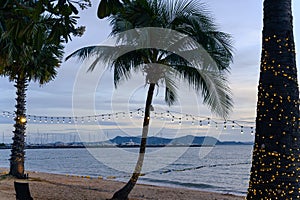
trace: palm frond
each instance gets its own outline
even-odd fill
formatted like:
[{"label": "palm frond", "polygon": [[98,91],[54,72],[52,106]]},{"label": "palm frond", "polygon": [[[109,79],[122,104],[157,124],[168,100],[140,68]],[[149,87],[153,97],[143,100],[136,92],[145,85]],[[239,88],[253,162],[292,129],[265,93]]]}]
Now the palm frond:
[{"label": "palm frond", "polygon": [[226,78],[223,73],[217,71],[213,71],[205,69],[198,69],[193,67],[181,66],[177,65],[172,67],[177,71],[179,77],[185,80],[191,87],[197,91],[200,91],[203,98],[203,103],[207,104],[211,109],[211,111],[224,118],[227,118],[233,105],[232,95]]},{"label": "palm frond", "polygon": [[170,106],[177,102],[178,98],[178,94],[177,90],[178,90],[176,78],[173,73],[168,72],[168,76],[167,74],[164,79],[165,89],[165,102]]}]

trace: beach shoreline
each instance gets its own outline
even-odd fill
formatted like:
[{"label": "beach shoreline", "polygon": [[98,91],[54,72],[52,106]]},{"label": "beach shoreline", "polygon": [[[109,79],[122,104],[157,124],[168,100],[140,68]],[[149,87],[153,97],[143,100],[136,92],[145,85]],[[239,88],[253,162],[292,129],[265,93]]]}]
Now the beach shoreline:
[{"label": "beach shoreline", "polygon": [[[29,183],[31,195],[35,200],[65,200],[69,199],[76,200],[103,200],[111,198],[114,192],[121,188],[125,184],[118,181],[98,178],[92,178],[88,176],[76,176],[46,173],[42,172],[25,172],[29,174],[29,180],[17,180],[11,177],[7,176],[7,169],[3,168],[0,168],[0,200],[15,200],[14,181],[24,181]],[[202,191],[182,188],[175,188],[162,186],[158,186],[142,184],[138,184],[133,190],[129,197],[132,200],[141,200],[145,199],[154,200],[193,200],[197,199],[202,200],[241,200],[245,197],[230,194],[226,194]]]}]

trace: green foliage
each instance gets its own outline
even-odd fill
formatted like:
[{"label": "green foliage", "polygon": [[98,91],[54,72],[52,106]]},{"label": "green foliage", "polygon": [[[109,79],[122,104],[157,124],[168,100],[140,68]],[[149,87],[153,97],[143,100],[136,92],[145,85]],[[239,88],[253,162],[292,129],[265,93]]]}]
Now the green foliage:
[{"label": "green foliage", "polygon": [[[109,16],[109,20],[112,27],[111,35],[117,38],[116,46],[93,46],[80,49],[71,54],[67,59],[73,56],[77,56],[81,59],[92,58],[96,58],[90,67],[90,71],[94,69],[99,61],[104,62],[114,72],[114,82],[116,87],[124,80],[130,79],[132,72],[141,71],[146,75],[146,84],[152,83],[164,85],[165,89],[165,101],[170,105],[174,104],[177,100],[177,84],[182,80],[202,95],[205,103],[210,107],[213,112],[225,118],[227,117],[233,105],[230,89],[228,83],[226,74],[229,70],[232,59],[232,52],[231,39],[230,35],[219,31],[214,23],[212,18],[199,1],[191,0],[184,0],[180,1],[172,0],[168,1],[160,0],[139,0],[123,1],[101,0],[98,11],[98,17],[103,18]],[[143,34],[140,33],[145,31],[144,27],[153,27],[160,28],[164,30],[174,30],[175,35],[158,34],[158,30]],[[159,44],[163,43],[170,47],[178,45],[175,51],[157,48],[150,44],[154,42],[149,38],[155,38],[154,44]],[[144,44],[146,49],[141,48],[138,44]],[[202,53],[201,48],[205,50],[206,53]],[[127,35],[126,31],[131,31]]]},{"label": "green foliage", "polygon": [[0,47],[1,51],[0,56],[0,74],[7,76],[12,80],[19,76],[23,76],[30,80],[38,81],[42,84],[51,80],[56,76],[56,69],[60,64],[63,55],[64,43],[66,43],[71,39],[71,35],[78,36],[82,35],[84,27],[76,27],[78,10],[76,6],[84,9],[91,5],[89,0],[80,0],[76,1],[64,0],[43,0],[37,1],[33,0],[25,1],[7,0],[0,3]]}]

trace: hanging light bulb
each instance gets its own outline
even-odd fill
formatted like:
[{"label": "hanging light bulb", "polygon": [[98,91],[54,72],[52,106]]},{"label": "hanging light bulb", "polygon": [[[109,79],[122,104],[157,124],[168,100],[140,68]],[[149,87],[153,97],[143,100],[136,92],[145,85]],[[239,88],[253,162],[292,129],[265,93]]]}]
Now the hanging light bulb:
[{"label": "hanging light bulb", "polygon": [[26,117],[22,116],[20,118],[20,122],[22,123],[26,123],[27,119],[26,121]]},{"label": "hanging light bulb", "polygon": [[199,123],[200,126],[204,125],[202,124],[202,120],[200,120]]}]

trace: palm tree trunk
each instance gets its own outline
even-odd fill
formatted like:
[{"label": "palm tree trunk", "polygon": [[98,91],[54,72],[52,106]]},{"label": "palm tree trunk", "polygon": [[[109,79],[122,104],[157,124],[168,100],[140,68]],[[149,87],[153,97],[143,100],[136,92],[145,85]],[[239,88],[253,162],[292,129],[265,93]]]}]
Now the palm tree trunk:
[{"label": "palm tree trunk", "polygon": [[135,169],[130,179],[125,186],[114,194],[111,200],[127,200],[129,194],[132,190],[136,184],[141,172],[143,164],[145,152],[146,150],[147,137],[149,129],[150,115],[150,109],[152,101],[154,89],[155,89],[155,84],[151,83],[149,87],[146,101],[145,110],[145,114],[143,124],[142,136],[141,141],[139,155],[135,168]]},{"label": "palm tree trunk", "polygon": [[26,110],[25,108],[26,104],[25,97],[26,99],[26,94],[27,82],[26,78],[22,76],[18,76],[16,79],[16,83],[15,86],[17,90],[16,93],[16,101],[15,122],[14,126],[15,130],[13,132],[14,134],[12,148],[11,152],[10,165],[10,170],[9,174],[17,178],[25,178],[24,171],[25,146],[25,141],[26,119]]},{"label": "palm tree trunk", "polygon": [[260,78],[258,92],[255,142],[253,152],[252,165],[249,185],[247,199],[299,199],[300,193],[300,183],[299,179],[300,159],[299,108],[299,92],[297,80],[297,71],[296,67],[291,5],[291,0],[264,0],[264,21],[262,53]]}]

